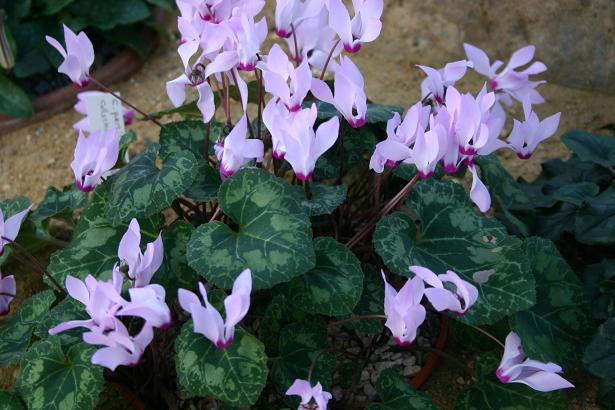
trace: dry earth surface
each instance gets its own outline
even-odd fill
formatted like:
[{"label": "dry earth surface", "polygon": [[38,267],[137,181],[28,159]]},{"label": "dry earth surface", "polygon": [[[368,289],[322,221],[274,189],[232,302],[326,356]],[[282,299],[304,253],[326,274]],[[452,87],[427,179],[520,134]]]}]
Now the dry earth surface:
[{"label": "dry earth surface", "polygon": [[[500,153],[505,166],[513,175],[531,179],[536,177],[543,161],[554,158],[566,158],[570,153],[558,139],[561,134],[570,129],[592,130],[615,120],[615,95],[583,89],[591,87],[612,92],[615,88],[614,57],[601,66],[594,60],[613,55],[613,27],[615,7],[607,1],[512,1],[492,0],[470,1],[436,0],[429,2],[417,0],[385,0],[384,25],[380,38],[374,43],[366,45],[354,59],[366,79],[367,93],[375,102],[408,106],[418,100],[423,76],[416,64],[439,66],[464,57],[462,45],[465,40],[487,49],[493,58],[505,59],[517,48],[531,42],[538,44],[537,57],[548,65],[550,81],[539,89],[548,102],[536,108],[540,117],[561,111],[562,119],[557,135],[542,144],[530,160],[521,161],[508,152]],[[59,187],[72,183],[73,177],[69,166],[77,135],[70,126],[81,117],[77,112],[68,111],[52,118],[0,137],[0,199],[26,194],[34,203],[41,200],[48,185]],[[134,104],[147,111],[157,111],[171,106],[163,87],[165,82],[180,74],[181,66],[173,41],[162,45],[146,63],[144,68],[128,81],[113,87]],[[463,388],[462,379],[468,377],[452,366],[443,365],[438,368],[425,387],[442,408],[453,408],[455,394]],[[592,408],[596,381],[581,374],[572,373],[573,380],[580,386],[570,394],[572,408]],[[158,128],[151,123],[139,122],[132,126],[139,136],[137,151],[145,145],[158,139]],[[467,75],[458,87],[470,91],[477,91],[485,80],[474,75]],[[0,369],[0,387],[8,387],[16,374],[16,368]],[[452,352],[470,364],[476,359],[472,353],[453,344]],[[35,289],[38,281],[34,279],[21,284]],[[573,34],[566,32],[576,23],[582,22]],[[267,5],[267,15],[271,16],[272,4]],[[594,53],[588,59],[582,56],[589,51]],[[570,41],[579,43],[576,47],[569,45]]]}]

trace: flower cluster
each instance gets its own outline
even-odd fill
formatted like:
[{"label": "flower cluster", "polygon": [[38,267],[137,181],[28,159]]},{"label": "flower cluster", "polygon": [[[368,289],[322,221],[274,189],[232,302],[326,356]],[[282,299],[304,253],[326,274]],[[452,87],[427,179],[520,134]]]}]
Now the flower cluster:
[{"label": "flower cluster", "polygon": [[[395,167],[402,162],[415,165],[420,177],[425,178],[432,176],[439,162],[446,173],[456,173],[461,165],[466,165],[472,175],[471,198],[481,211],[485,212],[490,208],[491,200],[488,190],[479,178],[474,161],[477,156],[487,155],[501,148],[513,149],[522,160],[529,158],[539,143],[554,134],[559,123],[560,113],[553,115],[541,122],[532,109],[532,105],[545,101],[535,89],[542,81],[530,81],[529,76],[547,70],[543,63],[535,62],[523,71],[514,71],[519,67],[526,65],[532,60],[534,53],[533,45],[523,48],[514,53],[505,68],[498,73],[498,68],[504,63],[497,61],[489,66],[489,59],[483,51],[467,43],[465,47],[468,59],[450,63],[441,69],[419,66],[427,76],[422,85],[422,101],[410,107],[403,119],[397,114],[387,123],[387,138],[378,144],[370,162],[370,168],[379,173],[383,171],[385,166]],[[488,76],[490,91],[484,86],[476,96],[458,91],[453,84],[464,76],[468,67]],[[522,103],[526,118],[524,122],[514,121],[514,129],[505,142],[499,138],[506,123],[506,114],[499,101],[510,106],[513,98]]]},{"label": "flower cluster", "polygon": [[[140,253],[140,229],[137,221],[133,220],[120,242],[118,256],[121,261],[113,270],[112,279],[108,281],[101,280],[88,275],[84,281],[69,275],[66,279],[66,288],[70,296],[83,304],[90,319],[74,320],[62,323],[49,330],[52,335],[71,329],[81,327],[89,330],[82,335],[85,343],[105,346],[97,351],[92,358],[92,363],[101,365],[113,370],[120,365],[134,366],[138,363],[144,351],[154,338],[153,328],[167,328],[171,321],[171,313],[165,302],[165,289],[157,284],[149,284],[151,278],[162,262],[163,252],[161,236],[153,243],[148,244],[145,254]],[[142,319],[144,323],[135,335],[121,320],[124,317],[136,317]],[[124,273],[130,278],[133,286],[128,290],[129,300],[121,296],[125,280]]]},{"label": "flower cluster", "polygon": [[[448,310],[461,316],[478,300],[478,291],[475,286],[459,277],[455,272],[449,271],[445,274],[437,275],[427,268],[419,266],[412,266],[408,269],[416,275],[407,281],[398,293],[387,281],[383,271],[382,275],[385,286],[385,294],[384,309],[387,320],[385,325],[392,333],[397,344],[404,346],[410,345],[416,337],[418,329],[425,319],[426,311],[421,302],[424,295],[438,312]],[[425,284],[429,284],[432,288],[425,288]]]}]

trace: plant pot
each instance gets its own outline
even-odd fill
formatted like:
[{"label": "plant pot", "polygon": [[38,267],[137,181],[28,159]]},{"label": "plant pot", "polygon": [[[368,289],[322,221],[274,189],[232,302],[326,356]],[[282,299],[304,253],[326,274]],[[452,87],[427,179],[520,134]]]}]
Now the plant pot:
[{"label": "plant pot", "polygon": [[[440,359],[439,355],[433,353],[429,353],[423,366],[419,372],[408,382],[416,388],[420,388],[427,380],[433,372]],[[434,347],[435,349],[442,350],[445,348],[448,337],[449,321],[449,316],[445,314],[441,315],[440,329],[436,343]]]},{"label": "plant pot", "polygon": [[[34,115],[28,118],[17,118],[0,115],[0,136],[15,130],[41,121],[72,107],[77,101],[77,94],[84,91],[98,89],[92,84],[82,89],[70,84],[64,87],[43,95],[36,97],[32,100]],[[108,86],[127,80],[143,66],[144,62],[132,49],[126,48],[103,66],[91,74],[95,79]],[[159,24],[164,24],[169,14],[161,8],[154,8],[153,15],[155,22]],[[149,29],[146,34],[146,39],[152,50],[158,45],[158,36]]]}]

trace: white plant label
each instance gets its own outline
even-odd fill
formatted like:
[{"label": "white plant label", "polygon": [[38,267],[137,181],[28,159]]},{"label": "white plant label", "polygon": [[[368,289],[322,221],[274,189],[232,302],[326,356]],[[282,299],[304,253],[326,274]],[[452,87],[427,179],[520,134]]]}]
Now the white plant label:
[{"label": "white plant label", "polygon": [[119,135],[123,135],[125,131],[122,105],[120,100],[109,93],[100,93],[88,96],[85,99],[88,116],[88,121],[92,132],[105,131],[116,129]]}]

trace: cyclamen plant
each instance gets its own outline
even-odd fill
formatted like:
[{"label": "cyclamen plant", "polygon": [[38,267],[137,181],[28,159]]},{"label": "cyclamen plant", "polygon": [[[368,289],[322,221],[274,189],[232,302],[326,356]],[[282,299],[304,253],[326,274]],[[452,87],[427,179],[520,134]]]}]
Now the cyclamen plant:
[{"label": "cyclamen plant", "polygon": [[[573,358],[558,353],[555,334],[533,335],[528,317],[538,316],[548,302],[543,290],[552,265],[564,262],[545,240],[510,236],[502,224],[488,214],[492,196],[483,181],[488,172],[482,164],[498,149],[511,150],[525,160],[558,129],[559,113],[540,121],[532,106],[544,101],[536,89],[542,82],[529,78],[546,70],[545,64],[535,61],[532,45],[516,51],[504,68],[475,46],[465,44],[467,60],[452,62],[440,69],[418,66],[426,74],[420,100],[407,108],[374,104],[367,99],[363,75],[352,59],[362,46],[379,38],[383,0],[353,0],[351,11],[339,0],[279,0],[275,12],[275,33],[283,42],[263,50],[269,27],[266,18],[258,16],[266,2],[238,0],[177,0],[182,74],[165,85],[173,109],[149,115],[122,99],[124,104],[161,127],[160,140],[127,163],[120,159],[136,136],[131,132],[121,137],[116,129],[90,132],[87,117],[74,126],[79,132],[72,164],[76,186],[61,192],[54,189],[33,212],[18,201],[2,202],[1,247],[45,277],[50,289],[29,298],[1,332],[21,331],[18,343],[0,343],[0,361],[21,361],[16,393],[6,396],[31,408],[93,409],[104,384],[111,383],[154,409],[225,404],[232,407],[320,409],[352,403],[357,382],[341,397],[332,397],[333,375],[349,365],[359,375],[376,348],[392,338],[403,352],[412,352],[428,318],[445,322],[449,316],[467,333],[497,342],[500,365],[487,357],[480,362],[476,385],[461,393],[458,408],[500,407],[562,401],[562,391],[540,398],[541,393],[572,387],[555,361],[573,365]],[[17,233],[24,218],[46,234],[49,218],[73,220],[65,211],[83,208],[69,244],[54,253],[46,269],[19,242]],[[110,91],[88,74],[94,53],[87,36],[65,27],[66,50],[57,40],[47,38],[65,59],[59,69],[81,87],[91,84]],[[404,398],[432,405],[427,397],[390,372],[383,372],[376,386],[382,403]],[[454,85],[471,69],[488,78],[477,94],[459,91]],[[17,295],[14,275],[0,278],[0,311],[4,315]],[[516,101],[522,105],[526,121],[514,120],[512,132],[502,139],[508,116],[505,107]],[[160,124],[164,115],[177,113],[199,119]],[[334,342],[346,338],[358,339],[360,355]],[[471,178],[470,204],[460,182],[468,170]],[[242,114],[233,119],[232,100],[238,101]],[[191,87],[199,97],[185,105]],[[506,331],[493,335],[490,330],[496,324]],[[75,108],[87,116],[87,108],[80,102]],[[134,114],[124,107],[126,125]]]}]

